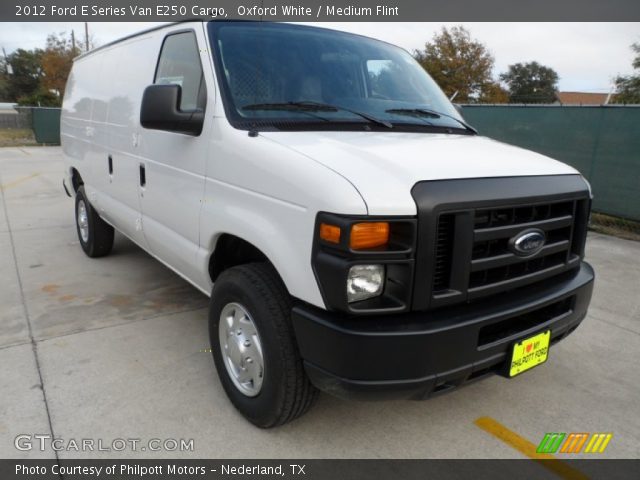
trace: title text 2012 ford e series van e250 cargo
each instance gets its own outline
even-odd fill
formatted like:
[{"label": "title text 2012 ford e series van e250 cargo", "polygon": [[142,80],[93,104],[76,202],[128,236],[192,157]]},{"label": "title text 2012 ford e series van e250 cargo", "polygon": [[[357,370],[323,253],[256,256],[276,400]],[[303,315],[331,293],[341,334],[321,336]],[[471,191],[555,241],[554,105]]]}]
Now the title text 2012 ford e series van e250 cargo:
[{"label": "title text 2012 ford e series van e250 cargo", "polygon": [[426,398],[495,372],[510,378],[546,361],[550,346],[572,332],[586,316],[595,273],[583,259],[591,197],[589,185],[574,169],[551,159],[479,136],[463,119],[426,72],[404,50],[370,38],[313,27],[261,22],[209,22],[166,25],[102,47],[76,59],[68,81],[62,113],[62,141],[66,164],[64,186],[75,198],[77,231],[82,248],[89,257],[105,256],[112,248],[114,228],[211,297],[209,319],[211,348],[221,382],[232,403],[248,420],[263,428],[286,423],[307,411],[321,390],[347,398]]}]

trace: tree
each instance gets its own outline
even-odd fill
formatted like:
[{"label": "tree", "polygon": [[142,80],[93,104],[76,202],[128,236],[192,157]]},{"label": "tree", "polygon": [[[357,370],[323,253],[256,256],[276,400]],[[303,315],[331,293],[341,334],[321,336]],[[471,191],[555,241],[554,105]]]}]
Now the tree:
[{"label": "tree", "polygon": [[455,101],[462,103],[478,102],[482,97],[486,99],[497,92],[495,83],[492,78],[492,71],[494,64],[494,58],[483,44],[471,38],[470,32],[460,25],[449,30],[444,26],[440,33],[435,34],[432,41],[425,44],[424,50],[414,52],[414,56],[421,65],[433,78],[449,98],[456,93]]},{"label": "tree", "polygon": [[[64,32],[59,34],[52,34],[47,37],[45,50],[39,49],[29,50],[19,49],[8,56],[4,63],[0,60],[0,98],[24,105],[59,106],[62,100],[67,80],[75,57],[81,54],[82,50],[73,39],[73,35],[67,36]],[[94,40],[90,37],[90,48],[94,45]]]},{"label": "tree", "polygon": [[616,90],[617,92],[614,98],[614,103],[629,104],[640,104],[640,43],[635,43],[630,47],[636,54],[636,56],[632,63],[633,68],[637,71],[633,75],[623,76],[618,76],[615,80]]},{"label": "tree", "polygon": [[42,85],[47,90],[53,91],[59,98],[63,97],[67,79],[73,63],[73,59],[80,54],[80,49],[74,45],[71,38],[67,38],[63,32],[59,35],[52,34],[47,37],[46,48],[42,55],[42,68],[44,75],[42,79]]},{"label": "tree", "polygon": [[17,101],[22,97],[27,97],[35,94],[41,87],[41,81],[43,74],[41,64],[41,60],[43,52],[41,49],[29,50],[19,49],[8,55],[7,63],[11,66],[12,73],[9,77],[8,93],[10,101]]},{"label": "tree", "polygon": [[485,85],[478,99],[478,103],[500,104],[509,102],[509,92],[501,86],[498,82],[495,82],[490,84]]},{"label": "tree", "polygon": [[3,73],[0,73],[0,102],[10,102],[9,87],[9,80],[7,76]]},{"label": "tree", "polygon": [[10,79],[9,79],[7,59],[3,55],[0,59],[0,102],[8,102],[10,98],[9,89],[9,85]]},{"label": "tree", "polygon": [[559,79],[558,74],[551,68],[542,65],[534,61],[527,63],[518,63],[509,66],[508,72],[501,74],[500,78],[508,87],[510,98],[510,103],[553,103],[556,99],[557,83]]}]

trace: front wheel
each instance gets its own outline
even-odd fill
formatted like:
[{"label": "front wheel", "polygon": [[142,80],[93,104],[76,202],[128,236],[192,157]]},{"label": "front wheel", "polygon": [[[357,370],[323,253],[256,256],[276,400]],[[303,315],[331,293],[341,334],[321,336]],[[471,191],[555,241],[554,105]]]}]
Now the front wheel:
[{"label": "front wheel", "polygon": [[209,331],[213,357],[222,385],[234,406],[251,422],[260,428],[271,428],[291,421],[305,413],[319,394],[306,375],[298,350],[291,322],[291,300],[281,280],[273,267],[266,263],[252,263],[231,268],[223,272],[216,281],[212,293],[209,316]]}]

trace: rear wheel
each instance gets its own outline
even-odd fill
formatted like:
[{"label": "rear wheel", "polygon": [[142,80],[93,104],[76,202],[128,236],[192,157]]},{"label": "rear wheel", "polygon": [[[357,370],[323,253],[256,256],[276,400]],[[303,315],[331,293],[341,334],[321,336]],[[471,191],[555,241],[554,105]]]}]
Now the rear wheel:
[{"label": "rear wheel", "polygon": [[102,220],[90,204],[86,196],[83,185],[76,191],[75,213],[76,211],[76,224],[78,236],[81,246],[86,255],[93,258],[107,255],[112,249],[114,237],[114,228]]},{"label": "rear wheel", "polygon": [[210,304],[209,323],[211,345],[214,360],[222,385],[234,406],[252,423],[262,428],[269,428],[284,424],[302,415],[311,407],[318,394],[306,375],[298,350],[291,322],[291,300],[281,280],[273,267],[267,263],[252,263],[231,268],[223,272],[215,282]]}]

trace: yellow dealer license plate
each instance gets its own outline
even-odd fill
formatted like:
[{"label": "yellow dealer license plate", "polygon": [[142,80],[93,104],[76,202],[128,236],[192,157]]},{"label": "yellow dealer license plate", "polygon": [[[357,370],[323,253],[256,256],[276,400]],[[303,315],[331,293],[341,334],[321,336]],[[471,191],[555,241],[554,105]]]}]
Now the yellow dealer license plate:
[{"label": "yellow dealer license plate", "polygon": [[547,359],[551,332],[548,330],[517,343],[514,345],[509,373],[509,377],[513,377],[538,365],[545,362]]}]

